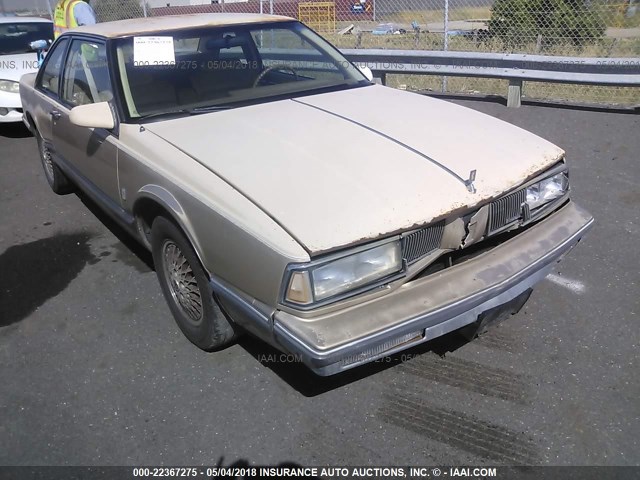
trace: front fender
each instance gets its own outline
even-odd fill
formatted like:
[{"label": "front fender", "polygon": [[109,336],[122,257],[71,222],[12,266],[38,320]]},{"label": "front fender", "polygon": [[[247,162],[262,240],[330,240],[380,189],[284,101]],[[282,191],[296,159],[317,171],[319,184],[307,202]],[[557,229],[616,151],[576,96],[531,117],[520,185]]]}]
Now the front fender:
[{"label": "front fender", "polygon": [[152,201],[161,209],[167,212],[173,220],[181,229],[187,237],[194,249],[201,263],[209,275],[211,274],[206,267],[202,253],[201,246],[190,220],[181,204],[171,192],[165,188],[159,185],[147,184],[140,188],[137,193],[136,200],[133,206],[133,211],[137,218],[143,207],[144,201]]}]

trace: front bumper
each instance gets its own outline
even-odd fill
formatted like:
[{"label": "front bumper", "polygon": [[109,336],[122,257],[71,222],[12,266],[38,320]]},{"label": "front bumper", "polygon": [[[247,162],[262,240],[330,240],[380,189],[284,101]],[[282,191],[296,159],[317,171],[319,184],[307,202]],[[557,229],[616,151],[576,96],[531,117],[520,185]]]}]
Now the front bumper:
[{"label": "front bumper", "polygon": [[0,123],[8,123],[21,122],[23,119],[22,107],[19,94],[14,93],[0,92]]},{"label": "front bumper", "polygon": [[394,353],[438,337],[476,321],[479,315],[488,310],[509,302],[546,277],[555,262],[576,245],[593,223],[593,218],[589,213],[570,202],[553,214],[506,242],[472,259],[423,278],[406,283],[389,294],[349,308],[311,319],[298,317],[280,310],[274,314],[273,333],[275,342],[285,351],[293,354],[319,375],[331,375]]},{"label": "front bumper", "polygon": [[4,107],[0,107],[0,123],[14,123],[23,121],[23,113],[21,109],[17,109],[9,108],[6,114],[2,114],[5,112],[1,109]]}]

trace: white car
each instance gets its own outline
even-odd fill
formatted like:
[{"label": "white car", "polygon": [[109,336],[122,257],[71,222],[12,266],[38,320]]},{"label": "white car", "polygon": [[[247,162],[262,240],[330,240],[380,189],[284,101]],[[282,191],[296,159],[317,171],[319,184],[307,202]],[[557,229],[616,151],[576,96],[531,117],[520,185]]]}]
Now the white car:
[{"label": "white car", "polygon": [[38,54],[30,48],[30,42],[41,40],[53,41],[53,23],[48,19],[33,17],[0,17],[0,123],[17,122],[22,122],[22,109],[19,91],[19,81],[22,75],[38,71]]}]

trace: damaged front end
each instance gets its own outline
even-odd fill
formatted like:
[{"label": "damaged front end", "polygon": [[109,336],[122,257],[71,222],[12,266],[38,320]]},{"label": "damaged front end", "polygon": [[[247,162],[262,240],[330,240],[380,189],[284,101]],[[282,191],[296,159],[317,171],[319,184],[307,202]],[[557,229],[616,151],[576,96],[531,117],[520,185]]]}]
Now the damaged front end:
[{"label": "damaged front end", "polygon": [[[291,265],[283,284],[282,300],[274,316],[273,330],[274,342],[284,350],[298,355],[315,372],[321,375],[330,375],[379,358],[466,326],[468,332],[505,312],[504,304],[515,309],[525,302],[533,285],[544,278],[555,263],[577,243],[593,223],[593,217],[569,200],[568,174],[563,161],[517,188],[470,211],[439,220],[426,227],[406,232],[347,253],[330,256],[307,265]],[[358,274],[364,271],[367,281],[361,281]],[[327,285],[341,285],[332,291]]]}]

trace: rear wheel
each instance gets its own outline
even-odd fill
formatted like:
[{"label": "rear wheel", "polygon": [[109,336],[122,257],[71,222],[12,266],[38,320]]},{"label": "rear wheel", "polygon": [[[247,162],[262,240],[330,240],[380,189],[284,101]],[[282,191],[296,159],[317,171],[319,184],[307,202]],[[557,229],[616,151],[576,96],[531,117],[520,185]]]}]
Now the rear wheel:
[{"label": "rear wheel", "polygon": [[203,350],[209,351],[221,348],[232,342],[236,336],[235,329],[216,301],[206,274],[191,244],[179,228],[171,221],[163,217],[157,217],[153,222],[151,233],[152,254],[157,275],[165,298],[180,329],[191,342]]},{"label": "rear wheel", "polygon": [[36,131],[36,136],[41,160],[47,182],[55,194],[62,195],[74,192],[74,186],[55,163],[54,163],[51,152],[46,144],[40,134]]}]

